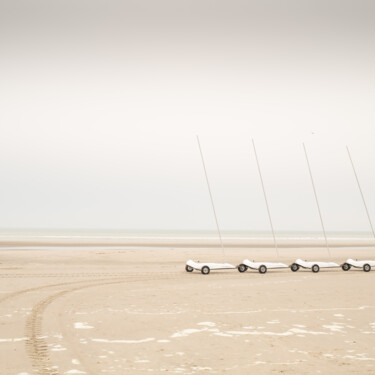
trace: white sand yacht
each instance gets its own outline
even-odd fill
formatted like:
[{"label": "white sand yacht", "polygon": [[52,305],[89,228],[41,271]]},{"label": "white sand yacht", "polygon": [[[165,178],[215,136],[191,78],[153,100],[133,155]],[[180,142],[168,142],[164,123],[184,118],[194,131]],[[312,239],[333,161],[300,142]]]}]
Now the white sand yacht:
[{"label": "white sand yacht", "polygon": [[[196,262],[192,260],[189,260],[186,262],[185,269],[188,273],[196,270],[200,271],[202,274],[207,275],[209,274],[211,270],[217,270],[236,269],[237,267],[231,264],[225,262],[221,263],[211,262]],[[225,258],[225,251],[219,225],[217,218],[216,212],[212,195],[208,177],[206,169],[203,155],[198,135],[197,140],[200,153],[205,176],[210,198],[217,229],[221,247],[224,260]]]},{"label": "white sand yacht", "polygon": [[[266,273],[268,269],[274,269],[289,268],[286,264],[278,262],[258,262],[252,261],[245,259],[237,268],[239,272],[243,273],[249,269],[258,270],[259,273],[264,274]],[[253,148],[258,170],[262,188],[266,206],[270,225],[273,237],[274,245],[276,252],[278,260],[279,258],[279,253],[275,234],[274,230],[267,197],[262,175],[258,158],[257,154],[254,140],[252,140]]]}]

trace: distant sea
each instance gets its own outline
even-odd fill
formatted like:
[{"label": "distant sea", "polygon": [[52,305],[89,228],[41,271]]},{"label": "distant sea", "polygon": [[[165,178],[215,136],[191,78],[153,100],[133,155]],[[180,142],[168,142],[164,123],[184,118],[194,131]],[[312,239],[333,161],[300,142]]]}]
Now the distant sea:
[{"label": "distant sea", "polygon": [[[154,248],[161,247],[187,247],[191,246],[199,247],[201,243],[203,247],[215,247],[219,242],[218,232],[214,230],[132,230],[110,229],[23,229],[0,229],[0,249],[49,248],[56,248],[61,249],[65,247],[70,248],[74,247],[109,248],[141,248],[150,247]],[[262,243],[266,246],[274,244],[271,231],[233,231],[223,230],[221,234],[225,244],[234,247],[244,247],[248,244]],[[322,232],[314,231],[278,231],[275,236],[281,245],[290,242],[305,244],[312,243],[324,246],[324,237]],[[327,233],[328,241],[333,244],[338,243],[370,243],[375,242],[371,232],[332,231]]]},{"label": "distant sea", "polygon": [[[17,237],[40,238],[136,238],[156,238],[160,239],[165,238],[187,239],[198,238],[217,238],[219,233],[215,230],[155,230],[151,229],[147,230],[125,229],[62,229],[50,228],[46,229],[40,228],[35,229],[25,228],[14,228],[8,229],[0,228],[0,239],[17,236]],[[272,231],[256,231],[234,230],[221,230],[222,237],[248,239],[267,239],[272,237]],[[323,233],[320,231],[278,231],[274,233],[278,237],[288,239],[316,239],[323,238]],[[331,238],[338,238],[336,239],[347,238],[351,239],[360,238],[373,238],[371,231],[327,231],[327,236]]]}]

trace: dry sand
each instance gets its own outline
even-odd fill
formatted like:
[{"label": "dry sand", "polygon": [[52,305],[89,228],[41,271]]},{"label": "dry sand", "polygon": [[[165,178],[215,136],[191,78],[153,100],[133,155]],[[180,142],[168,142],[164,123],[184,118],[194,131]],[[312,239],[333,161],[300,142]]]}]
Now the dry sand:
[{"label": "dry sand", "polygon": [[[357,269],[344,272],[340,269],[321,270],[317,275],[305,269],[292,274],[289,269],[270,271],[264,275],[251,271],[241,274],[236,270],[216,271],[205,277],[198,272],[186,273],[184,267],[186,260],[221,261],[220,252],[207,249],[122,250],[113,248],[105,250],[0,250],[0,375],[113,374],[195,374],[199,373],[236,374],[375,374],[375,271],[367,273]],[[227,251],[227,261],[236,265],[245,258],[274,261],[273,251],[236,249]],[[323,249],[281,249],[282,260],[289,264],[294,258],[328,260]],[[348,257],[373,258],[374,251],[369,249],[353,250],[347,248],[332,250],[334,260],[340,263]]]}]

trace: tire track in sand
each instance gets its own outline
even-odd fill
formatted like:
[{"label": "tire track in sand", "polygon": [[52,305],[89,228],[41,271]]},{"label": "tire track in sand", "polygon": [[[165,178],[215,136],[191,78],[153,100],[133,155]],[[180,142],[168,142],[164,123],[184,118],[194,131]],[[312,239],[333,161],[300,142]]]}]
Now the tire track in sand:
[{"label": "tire track in sand", "polygon": [[[24,289],[19,291],[14,292],[4,296],[5,297],[0,298],[0,303],[1,303],[9,299],[14,298],[18,296],[26,293],[33,292],[49,288],[56,287],[65,286],[79,283],[88,282],[91,280],[80,280],[82,281],[68,282],[54,284],[44,285],[36,287]],[[91,281],[97,281],[97,279],[95,279]]]},{"label": "tire track in sand", "polygon": [[[20,273],[0,274],[0,278],[42,278],[73,277],[102,277],[117,276],[115,277],[127,276],[130,274],[126,272],[106,272],[108,273],[103,272],[101,273],[39,273],[41,274],[33,273]],[[134,275],[149,275],[144,272],[143,273],[133,274]]]},{"label": "tire track in sand", "polygon": [[31,313],[26,321],[25,330],[25,336],[27,337],[26,346],[26,351],[32,366],[37,375],[60,375],[56,368],[51,364],[48,351],[48,344],[42,334],[42,326],[43,314],[48,306],[57,299],[69,293],[87,288],[99,286],[129,282],[162,280],[169,279],[177,275],[176,273],[169,273],[169,274],[157,277],[149,277],[151,276],[136,278],[132,277],[117,279],[110,281],[103,282],[103,280],[85,285],[77,286],[51,295],[37,303],[33,308]]},{"label": "tire track in sand", "polygon": [[[144,276],[150,276],[150,273],[138,273],[128,274],[124,273],[118,274],[117,273],[111,274],[112,273],[104,274],[101,273],[97,274],[94,273],[90,274],[80,274],[81,277],[96,277],[95,279],[87,280],[83,280],[67,282],[63,282],[54,284],[43,285],[31,288],[20,290],[6,295],[0,299],[0,303],[1,303],[9,299],[14,298],[25,293],[34,292],[49,288],[56,287],[71,285],[82,283],[93,282],[97,282],[99,277],[104,277],[100,280],[118,279],[120,275],[121,277],[125,276],[128,278]],[[74,277],[70,274],[58,274],[60,275],[49,276],[51,275],[46,276],[36,275],[36,277]],[[77,278],[77,273],[73,275]],[[16,275],[11,276],[16,278]],[[33,275],[29,277],[35,277]]]}]

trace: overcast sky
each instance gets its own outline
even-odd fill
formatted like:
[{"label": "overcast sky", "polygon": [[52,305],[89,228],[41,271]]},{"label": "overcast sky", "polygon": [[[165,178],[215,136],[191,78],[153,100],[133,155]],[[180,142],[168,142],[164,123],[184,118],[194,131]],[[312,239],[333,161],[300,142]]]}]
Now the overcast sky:
[{"label": "overcast sky", "polygon": [[195,136],[199,133],[221,228],[229,230],[269,230],[269,225],[251,142],[255,140],[276,230],[320,230],[320,224],[301,142],[306,144],[327,230],[366,231],[370,228],[344,145],[349,145],[371,214],[375,221],[375,21],[375,1],[291,0],[252,1],[226,0],[136,0],[132,1],[64,0],[0,0],[0,228],[113,228],[136,229],[216,229]]}]

